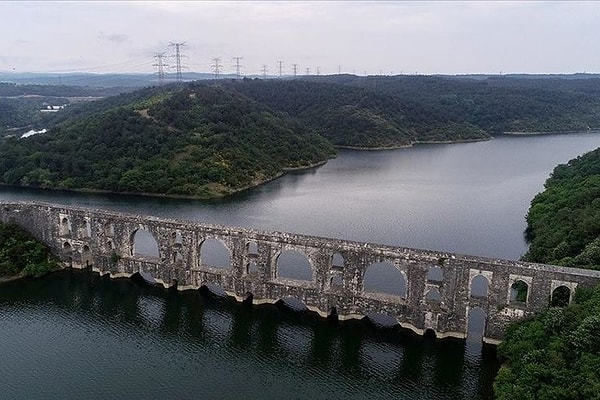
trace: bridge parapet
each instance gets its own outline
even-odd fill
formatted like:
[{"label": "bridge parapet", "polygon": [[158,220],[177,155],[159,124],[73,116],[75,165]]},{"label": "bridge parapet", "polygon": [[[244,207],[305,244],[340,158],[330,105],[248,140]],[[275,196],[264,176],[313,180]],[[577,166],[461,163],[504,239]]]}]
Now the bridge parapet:
[{"label": "bridge parapet", "polygon": [[[569,302],[577,286],[591,286],[600,283],[600,271],[581,270],[554,266],[342,240],[279,232],[265,232],[242,228],[221,226],[147,216],[32,202],[0,203],[0,221],[17,223],[43,242],[71,268],[91,268],[97,272],[115,277],[128,277],[140,271],[149,274],[166,287],[176,285],[179,290],[197,289],[206,284],[216,284],[241,301],[249,291],[258,303],[275,301],[289,297],[300,299],[310,309],[326,316],[333,306],[341,319],[361,317],[381,313],[392,316],[403,326],[420,333],[430,328],[439,336],[465,337],[468,330],[469,312],[479,309],[486,315],[484,340],[492,342],[502,339],[507,325],[514,320],[528,316],[548,306],[551,296],[559,289],[567,289]],[[382,263],[399,272],[405,284],[404,291],[397,295],[369,291],[367,279],[371,267]],[[304,255],[310,266],[312,279],[298,280],[279,276],[278,257],[288,250]],[[229,251],[229,264],[224,269],[209,265],[203,260],[202,247],[207,240],[218,241]],[[135,234],[141,230],[149,232],[156,242],[158,255],[152,257],[140,256],[135,249]],[[525,287],[525,298],[514,298],[516,284]]]}]

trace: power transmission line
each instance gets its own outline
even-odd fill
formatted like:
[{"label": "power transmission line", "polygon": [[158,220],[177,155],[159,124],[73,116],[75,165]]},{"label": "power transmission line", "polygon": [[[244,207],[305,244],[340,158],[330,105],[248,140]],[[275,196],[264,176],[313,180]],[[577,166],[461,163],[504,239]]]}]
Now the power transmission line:
[{"label": "power transmission line", "polygon": [[181,59],[183,56],[180,51],[181,47],[185,46],[185,42],[171,42],[170,45],[171,46],[175,47],[175,55],[174,55],[176,59],[176,81],[181,83],[182,79],[182,68],[186,68],[185,67],[181,65]]},{"label": "power transmission line", "polygon": [[283,61],[279,60],[278,62],[279,68],[279,75],[280,79],[282,77],[283,65]]},{"label": "power transmission line", "polygon": [[297,75],[298,64],[293,64],[293,76],[296,77]]},{"label": "power transmission line", "polygon": [[236,79],[240,79],[241,77],[241,70],[242,66],[240,63],[240,61],[244,58],[242,57],[233,57],[233,61],[234,59],[236,63],[235,65],[236,69]]},{"label": "power transmission line", "polygon": [[268,72],[267,65],[263,65],[262,70],[263,75],[263,79],[266,79],[267,75],[267,70]]},{"label": "power transmission line", "polygon": [[310,75],[310,67],[307,67],[306,70],[306,75]]},{"label": "power transmission line", "polygon": [[316,68],[316,75],[319,76],[320,74],[320,68],[318,65]]},{"label": "power transmission line", "polygon": [[163,62],[163,61],[166,57],[165,53],[164,52],[162,53],[155,53],[154,58],[156,59],[156,63],[152,65],[157,68],[157,72],[159,83],[159,84],[163,84],[165,80],[165,76],[164,67],[169,65]]},{"label": "power transmission line", "polygon": [[221,70],[221,66],[220,64],[221,58],[216,57],[212,59],[214,63],[211,67],[213,68],[213,71],[215,78],[216,81],[217,79],[218,81]]}]

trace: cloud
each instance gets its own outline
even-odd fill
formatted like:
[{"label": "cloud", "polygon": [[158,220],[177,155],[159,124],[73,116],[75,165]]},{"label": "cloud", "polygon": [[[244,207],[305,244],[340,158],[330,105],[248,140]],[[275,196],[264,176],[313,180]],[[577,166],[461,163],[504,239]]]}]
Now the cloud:
[{"label": "cloud", "polygon": [[129,39],[128,35],[124,34],[105,34],[101,31],[99,31],[97,37],[98,39],[117,43],[123,43],[129,41]]}]

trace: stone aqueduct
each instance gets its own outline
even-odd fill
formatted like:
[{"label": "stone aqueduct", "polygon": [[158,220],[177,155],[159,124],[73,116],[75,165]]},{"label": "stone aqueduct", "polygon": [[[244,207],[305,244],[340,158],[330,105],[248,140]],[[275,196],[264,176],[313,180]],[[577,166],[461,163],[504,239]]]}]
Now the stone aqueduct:
[{"label": "stone aqueduct", "polygon": [[[551,296],[557,290],[567,290],[571,299],[576,287],[600,284],[600,271],[594,271],[405,248],[277,232],[263,232],[246,229],[48,204],[21,203],[0,203],[0,221],[17,223],[49,246],[71,268],[89,268],[112,277],[128,277],[142,271],[151,275],[166,287],[176,287],[180,290],[196,289],[208,284],[217,285],[239,300],[245,300],[250,292],[255,303],[273,302],[291,297],[299,299],[310,309],[324,316],[331,316],[332,309],[340,319],[357,318],[380,313],[393,317],[403,326],[421,334],[432,329],[438,337],[466,337],[470,310],[481,309],[485,315],[484,342],[500,341],[508,324],[512,321],[532,314],[548,306]],[[370,266],[383,262],[400,272],[406,287],[402,295],[365,291],[365,276]],[[279,276],[277,260],[281,253],[291,250],[304,254],[312,269],[312,280],[289,279]],[[219,240],[230,252],[230,264],[226,269],[204,264],[201,249],[206,239]],[[158,244],[158,257],[139,256],[134,249],[134,237],[139,230],[150,232]],[[516,282],[526,289],[526,297],[516,300],[512,294]],[[482,293],[475,293],[473,283],[479,279],[488,285]]]}]

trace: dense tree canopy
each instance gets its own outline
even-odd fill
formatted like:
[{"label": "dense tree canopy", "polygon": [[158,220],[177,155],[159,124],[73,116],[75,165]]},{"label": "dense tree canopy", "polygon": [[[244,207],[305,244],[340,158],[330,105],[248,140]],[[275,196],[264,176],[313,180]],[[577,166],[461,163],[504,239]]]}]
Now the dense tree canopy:
[{"label": "dense tree canopy", "polygon": [[600,398],[600,313],[600,286],[593,290],[579,290],[574,304],[566,308],[550,308],[533,318],[511,325],[504,340],[498,348],[498,354],[503,364],[495,380],[494,387],[496,398],[500,400],[524,399],[539,400],[559,400],[576,399],[587,400]]},{"label": "dense tree canopy", "polygon": [[545,190],[534,198],[527,216],[527,225],[526,236],[530,244],[524,259],[531,261],[578,267],[600,269],[600,148],[570,161],[567,165],[558,165],[545,183]]},{"label": "dense tree canopy", "polygon": [[57,260],[52,256],[47,248],[28,233],[15,224],[7,224],[0,222],[0,277],[11,276],[21,274],[29,276],[39,276],[51,271],[59,268]]},{"label": "dense tree canopy", "polygon": [[69,110],[49,132],[22,139],[12,138],[4,140],[0,146],[0,181],[6,184],[50,188],[81,189],[191,196],[203,198],[223,195],[274,178],[288,168],[305,167],[325,160],[335,154],[334,150],[326,140],[295,122],[233,92],[210,86],[192,84],[184,87],[152,88],[107,99]]}]

